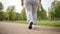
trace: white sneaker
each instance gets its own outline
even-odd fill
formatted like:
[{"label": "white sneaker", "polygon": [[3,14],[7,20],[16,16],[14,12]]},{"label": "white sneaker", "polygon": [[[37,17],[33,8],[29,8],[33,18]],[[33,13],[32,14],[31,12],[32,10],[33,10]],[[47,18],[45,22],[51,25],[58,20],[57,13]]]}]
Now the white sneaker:
[{"label": "white sneaker", "polygon": [[32,25],[33,30],[35,27],[36,29],[36,25]]}]

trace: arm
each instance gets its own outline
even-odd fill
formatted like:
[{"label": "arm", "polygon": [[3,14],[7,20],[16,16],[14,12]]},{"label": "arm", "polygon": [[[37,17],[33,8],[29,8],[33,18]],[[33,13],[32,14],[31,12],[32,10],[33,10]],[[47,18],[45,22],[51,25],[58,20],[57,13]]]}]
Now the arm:
[{"label": "arm", "polygon": [[21,6],[25,5],[24,4],[24,0],[21,0]]},{"label": "arm", "polygon": [[39,5],[37,6],[41,6],[41,0],[39,0]]},{"label": "arm", "polygon": [[39,4],[41,4],[41,0],[39,0]]}]

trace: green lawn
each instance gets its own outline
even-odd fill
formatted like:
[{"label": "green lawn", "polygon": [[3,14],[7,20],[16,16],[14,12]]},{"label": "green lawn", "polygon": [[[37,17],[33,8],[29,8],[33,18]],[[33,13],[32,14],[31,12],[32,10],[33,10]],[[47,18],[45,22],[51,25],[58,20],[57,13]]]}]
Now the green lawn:
[{"label": "green lawn", "polygon": [[37,25],[42,25],[53,26],[60,26],[60,21],[48,21],[42,20],[44,21],[37,21]]},{"label": "green lawn", "polygon": [[[59,28],[60,24],[60,21],[53,21],[42,20],[40,21],[36,21],[38,22],[35,24],[40,25],[52,26],[58,26]],[[20,23],[28,24],[27,23],[26,21],[20,21]]]},{"label": "green lawn", "polygon": [[[60,26],[60,21],[54,21],[44,20],[40,20],[39,22],[38,20],[36,24],[38,25],[42,25],[51,26]],[[28,22],[26,21],[5,21],[3,22],[7,22],[11,23],[9,22],[16,23],[28,24]]]}]

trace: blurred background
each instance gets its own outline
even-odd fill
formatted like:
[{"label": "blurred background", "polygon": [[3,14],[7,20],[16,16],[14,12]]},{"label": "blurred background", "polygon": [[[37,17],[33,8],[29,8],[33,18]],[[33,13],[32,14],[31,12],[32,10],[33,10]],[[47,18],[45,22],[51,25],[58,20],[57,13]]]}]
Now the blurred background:
[{"label": "blurred background", "polygon": [[[25,8],[21,6],[21,0],[0,0],[0,21],[26,21],[26,13],[25,13]],[[42,22],[46,22],[45,24],[48,23],[49,20],[49,25],[50,23],[54,23],[55,24],[55,22],[56,22],[56,25],[58,23],[59,26],[60,26],[60,0],[41,0],[41,3],[40,6],[39,5],[37,10],[37,21],[40,21],[40,25]],[[41,22],[41,21],[43,21]],[[46,21],[47,21],[47,22]],[[53,21],[53,22],[52,22]],[[57,22],[56,21],[57,21]],[[39,24],[39,23],[38,24]]]},{"label": "blurred background", "polygon": [[[25,8],[21,6],[21,0],[0,0],[0,21],[5,20],[26,20]],[[58,0],[49,0],[45,1],[47,0],[42,0],[40,6],[38,6],[37,13],[37,20],[49,19],[50,20],[60,20],[60,1]]]}]

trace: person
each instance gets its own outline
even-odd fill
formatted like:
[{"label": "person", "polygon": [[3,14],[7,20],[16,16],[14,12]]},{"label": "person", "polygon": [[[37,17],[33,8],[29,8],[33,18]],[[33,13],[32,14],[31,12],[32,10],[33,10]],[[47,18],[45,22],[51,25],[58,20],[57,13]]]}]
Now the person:
[{"label": "person", "polygon": [[36,25],[37,15],[37,9],[41,0],[21,0],[21,5],[23,6],[24,4],[26,11],[27,20],[29,23],[29,27],[27,28],[32,29],[32,25]]}]

